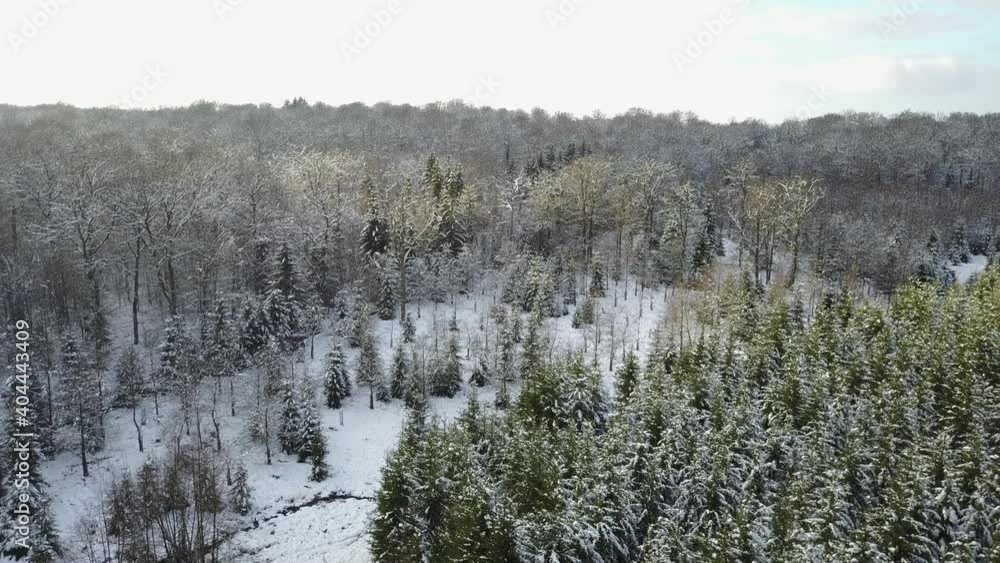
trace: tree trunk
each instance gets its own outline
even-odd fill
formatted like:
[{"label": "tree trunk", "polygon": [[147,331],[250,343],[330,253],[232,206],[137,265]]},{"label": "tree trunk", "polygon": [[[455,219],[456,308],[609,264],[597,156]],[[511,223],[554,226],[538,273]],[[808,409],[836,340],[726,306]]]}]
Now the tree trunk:
[{"label": "tree trunk", "polygon": [[[84,419],[84,410],[81,402],[80,406],[78,410],[79,422],[78,420],[79,428],[80,448],[82,472],[84,478],[89,477],[89,472],[86,453],[85,424]],[[82,401],[82,398],[77,399]]]},{"label": "tree trunk", "polygon": [[139,345],[139,322],[138,318],[139,308],[140,264],[141,266],[141,249],[142,241],[141,237],[137,237],[136,242],[135,259],[133,275],[132,315],[133,333],[133,345]]},{"label": "tree trunk", "polygon": [[144,451],[144,447],[140,424],[138,423],[136,415],[136,407],[137,406],[133,405],[132,410],[132,416],[133,422],[137,431],[138,448],[140,453]]},{"label": "tree trunk", "polygon": [[176,277],[172,259],[172,256],[168,253],[166,264],[167,274],[168,278],[167,283],[168,289],[168,293],[167,297],[168,301],[169,312],[171,316],[177,315],[178,311],[177,294]]},{"label": "tree trunk", "polygon": [[789,282],[789,286],[794,285],[799,267],[799,250],[801,231],[801,227],[797,226],[794,235],[792,246],[792,262]]},{"label": "tree trunk", "polygon": [[407,271],[406,264],[407,260],[405,256],[400,256],[397,260],[397,265],[399,272],[399,291],[400,313],[400,317],[401,323],[406,317],[407,287]]}]

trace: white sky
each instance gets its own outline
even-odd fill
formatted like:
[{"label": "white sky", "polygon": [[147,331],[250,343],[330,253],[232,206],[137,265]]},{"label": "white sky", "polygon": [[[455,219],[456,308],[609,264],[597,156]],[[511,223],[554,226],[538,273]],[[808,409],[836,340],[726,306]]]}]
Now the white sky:
[{"label": "white sky", "polygon": [[[240,0],[5,0],[0,5],[0,71],[0,103],[27,105],[60,101],[80,106],[173,106],[204,99],[232,103],[280,102],[295,96],[333,104],[386,101],[418,104],[459,99],[479,105],[588,114],[598,110],[610,115],[638,106],[658,111],[689,110],[716,121],[753,116],[771,120],[851,109],[892,113],[908,109],[927,111],[999,111],[1000,74],[995,63],[1000,46],[1000,0],[821,0],[807,3],[788,0],[502,0],[366,0],[362,1]],[[359,27],[378,34],[357,40]],[[701,54],[687,48],[701,39]],[[373,12],[381,11],[386,24],[377,23]]]}]

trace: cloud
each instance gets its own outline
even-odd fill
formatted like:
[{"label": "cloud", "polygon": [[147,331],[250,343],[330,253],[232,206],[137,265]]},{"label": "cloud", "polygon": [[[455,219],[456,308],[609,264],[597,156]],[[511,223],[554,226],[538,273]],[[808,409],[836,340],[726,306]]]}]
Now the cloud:
[{"label": "cloud", "polygon": [[942,94],[965,91],[975,88],[978,71],[976,66],[966,64],[954,56],[924,56],[896,57],[877,55],[847,56],[827,62],[802,65],[778,65],[785,67],[779,71],[779,82],[783,90],[793,91],[816,86],[823,86],[835,94]]},{"label": "cloud", "polygon": [[877,29],[878,14],[866,9],[850,8],[823,11],[783,5],[772,7],[752,15],[746,25],[746,38],[764,38],[765,36],[778,35],[790,38],[805,39],[831,39],[841,37],[851,37]]},{"label": "cloud", "polygon": [[891,88],[900,93],[917,92],[924,94],[941,94],[968,90],[975,87],[978,72],[976,67],[964,64],[955,57],[940,56],[918,58],[910,57],[897,59],[890,64],[888,74]]}]

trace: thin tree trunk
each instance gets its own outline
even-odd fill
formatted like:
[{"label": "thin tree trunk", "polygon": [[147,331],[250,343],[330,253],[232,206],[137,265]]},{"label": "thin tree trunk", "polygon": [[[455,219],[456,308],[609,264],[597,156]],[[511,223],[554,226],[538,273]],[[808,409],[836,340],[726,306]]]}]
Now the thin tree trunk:
[{"label": "thin tree trunk", "polygon": [[136,415],[136,407],[137,406],[133,405],[132,410],[132,416],[133,422],[137,431],[138,448],[140,453],[144,451],[144,447],[140,424],[138,422]]},{"label": "thin tree trunk", "polygon": [[138,318],[139,308],[139,294],[140,278],[141,252],[142,238],[137,236],[136,241],[135,259],[133,275],[132,315],[133,329],[133,345],[139,345],[139,322]]}]

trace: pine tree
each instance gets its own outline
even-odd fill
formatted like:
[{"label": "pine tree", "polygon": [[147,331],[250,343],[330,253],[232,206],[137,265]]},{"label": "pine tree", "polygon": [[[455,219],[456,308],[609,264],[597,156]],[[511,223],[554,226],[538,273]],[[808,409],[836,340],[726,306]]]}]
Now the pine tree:
[{"label": "pine tree", "polygon": [[336,272],[332,264],[333,260],[329,247],[337,248],[343,244],[339,232],[339,221],[332,228],[336,231],[325,244],[322,240],[311,243],[306,253],[306,276],[310,292],[316,295],[323,307],[330,308],[335,304],[336,289],[339,284]]},{"label": "pine tree", "polygon": [[410,363],[411,368],[409,380],[405,389],[404,401],[407,407],[413,411],[419,411],[426,408],[428,402],[429,386],[427,380],[425,369],[420,366],[414,353]]},{"label": "pine tree", "polygon": [[446,355],[443,362],[435,369],[431,390],[431,395],[442,397],[453,397],[461,388],[462,381],[461,368],[457,339],[454,336],[449,339]]},{"label": "pine tree", "polygon": [[562,280],[562,292],[564,309],[571,305],[576,305],[577,301],[576,282],[576,275],[571,269],[567,268],[564,272],[564,276]]},{"label": "pine tree", "polygon": [[406,360],[403,346],[399,345],[396,350],[393,359],[390,377],[390,396],[395,399],[400,399],[404,398],[409,381],[408,373],[409,371]]},{"label": "pine tree", "polygon": [[511,331],[511,337],[515,345],[516,344],[520,344],[522,340],[522,320],[520,315],[515,313],[511,317],[510,327]]},{"label": "pine tree", "polygon": [[343,402],[346,397],[350,396],[352,391],[349,377],[344,362],[344,356],[340,347],[336,346],[329,352],[326,362],[326,367],[324,375],[324,385],[327,406],[331,408],[341,408]]},{"label": "pine tree", "polygon": [[358,360],[357,373],[356,379],[359,385],[366,385],[369,389],[369,403],[370,409],[374,409],[374,401],[387,402],[390,397],[388,388],[385,382],[381,361],[375,346],[374,339],[369,332],[362,338],[361,349]]},{"label": "pine tree", "polygon": [[582,304],[574,312],[572,323],[572,328],[579,328],[582,326],[593,324],[595,317],[595,307],[593,299],[588,296]]},{"label": "pine tree", "polygon": [[469,384],[478,387],[484,387],[488,382],[490,378],[490,371],[485,358],[481,358],[473,370],[469,380]]},{"label": "pine tree", "polygon": [[591,279],[589,295],[592,297],[604,297],[606,293],[605,282],[602,262],[599,260],[595,260],[593,266],[593,270]]},{"label": "pine tree", "polygon": [[705,207],[704,212],[704,229],[706,238],[709,240],[712,251],[715,256],[721,257],[725,255],[722,237],[722,231],[716,211],[716,205],[710,201]]},{"label": "pine tree", "polygon": [[514,355],[514,344],[512,332],[509,323],[504,323],[500,332],[499,359],[497,378],[500,387],[496,396],[495,406],[500,409],[506,409],[510,404],[510,396],[508,386],[514,381],[516,369]]},{"label": "pine tree", "polygon": [[193,345],[187,333],[182,320],[178,317],[170,317],[165,324],[162,340],[159,348],[162,379],[169,385],[179,388],[189,384],[193,381],[194,361]]},{"label": "pine tree", "polygon": [[142,399],[145,386],[145,378],[142,364],[135,347],[128,347],[123,353],[119,361],[116,371],[117,385],[117,403],[121,406],[131,409],[133,423],[136,429],[139,453],[144,451],[144,446],[140,424],[137,418],[137,409]]},{"label": "pine tree", "polygon": [[237,359],[232,343],[233,336],[229,319],[226,310],[225,302],[220,299],[217,303],[214,311],[209,318],[210,323],[209,330],[205,343],[205,360],[208,365],[208,370],[218,377],[234,376]]},{"label": "pine tree", "polygon": [[639,371],[638,361],[634,353],[630,352],[627,356],[625,362],[616,375],[615,390],[615,398],[616,402],[623,405],[629,400],[638,383]]},{"label": "pine tree", "polygon": [[260,303],[248,302],[243,309],[240,333],[240,347],[244,355],[249,357],[255,355],[265,347],[269,338],[269,322],[267,313]]},{"label": "pine tree", "polygon": [[371,519],[371,552],[373,560],[378,563],[419,563],[426,560],[422,553],[424,530],[423,519],[413,510],[414,483],[410,474],[416,447],[411,440],[407,440],[391,453],[382,468],[379,490],[376,496],[375,509],[376,517]]},{"label": "pine tree", "polygon": [[327,445],[318,414],[311,403],[303,408],[302,417],[302,425],[298,439],[300,446],[298,453],[298,462],[309,461],[312,465],[310,479],[317,482],[325,480],[329,475],[329,469],[326,463]]},{"label": "pine tree", "polygon": [[414,321],[408,312],[405,317],[401,320],[403,343],[413,343],[415,339],[415,335],[416,331]]},{"label": "pine tree", "polygon": [[278,437],[282,452],[291,455],[298,455],[303,446],[301,440],[304,423],[304,405],[291,381],[286,380],[282,385],[280,419],[279,424]]},{"label": "pine tree", "polygon": [[87,454],[96,450],[96,435],[98,431],[100,406],[97,382],[88,369],[86,359],[82,356],[75,338],[66,336],[62,351],[62,375],[64,396],[63,404],[68,406],[68,413],[77,432],[83,478],[89,476]]},{"label": "pine tree", "polygon": [[160,380],[165,382],[177,395],[179,399],[184,420],[186,433],[190,434],[192,416],[203,366],[196,356],[196,349],[187,332],[182,320],[175,316],[168,319],[164,330],[163,339],[160,345]]},{"label": "pine tree", "polygon": [[262,305],[267,319],[266,329],[268,334],[276,338],[285,350],[290,350],[298,346],[305,337],[303,322],[304,293],[301,289],[297,271],[288,246],[283,242],[276,257],[271,280]]},{"label": "pine tree", "polygon": [[384,253],[388,246],[389,240],[388,224],[382,216],[378,206],[375,183],[370,176],[365,176],[362,188],[367,195],[368,200],[364,225],[360,237],[361,252],[367,258],[372,259],[377,255]]},{"label": "pine tree", "polygon": [[444,177],[435,155],[432,152],[427,159],[422,177],[423,184],[435,202],[440,200],[444,191]]},{"label": "pine tree", "polygon": [[540,311],[536,309],[531,314],[529,321],[526,335],[524,340],[521,367],[521,371],[523,379],[527,379],[539,368],[542,362],[542,337],[541,333],[542,323],[542,319]]},{"label": "pine tree", "polygon": [[[39,439],[43,417],[39,407],[43,406],[41,382],[36,372],[13,369],[14,375],[6,381],[4,397],[6,418],[5,422],[7,441],[5,454],[0,462],[4,474],[0,475],[0,519],[4,525],[0,533],[0,555],[37,562],[53,563],[63,552],[55,525],[47,484],[40,471],[44,457]],[[9,360],[12,365],[17,365],[19,348],[14,348]],[[24,511],[25,505],[31,513],[26,515]],[[31,523],[20,520],[27,516]],[[27,399],[26,407],[21,398]]]},{"label": "pine tree", "polygon": [[970,251],[965,225],[959,222],[954,228],[948,250],[950,259],[954,265],[970,262]]},{"label": "pine tree", "polygon": [[350,323],[348,338],[347,338],[349,345],[353,348],[360,347],[365,336],[371,332],[371,325],[369,317],[368,304],[359,297],[355,301],[354,307]]},{"label": "pine tree", "polygon": [[715,251],[711,233],[707,230],[702,230],[699,234],[694,247],[691,262],[691,274],[696,277],[702,275],[714,263]]},{"label": "pine tree", "polygon": [[[453,258],[459,257],[465,245],[466,237],[465,229],[458,216],[458,212],[456,208],[458,204],[458,195],[461,194],[461,189],[451,188],[437,201],[436,218],[438,233],[434,247],[446,253]],[[456,181],[453,177],[453,173],[449,171],[448,185],[452,186],[456,184],[461,185],[460,173]],[[453,194],[453,190],[458,192]]]},{"label": "pine tree", "polygon": [[239,462],[236,468],[233,478],[233,483],[230,490],[230,505],[237,514],[246,516],[252,510],[252,489],[249,483],[249,478],[246,466]]},{"label": "pine tree", "polygon": [[547,263],[539,257],[533,257],[530,264],[525,290],[521,305],[524,312],[540,311],[542,315],[552,316],[555,290],[553,282],[553,276]]},{"label": "pine tree", "polygon": [[378,307],[378,315],[381,320],[392,320],[395,316],[395,312],[396,302],[394,292],[393,285],[387,274],[383,271],[381,278]]}]

